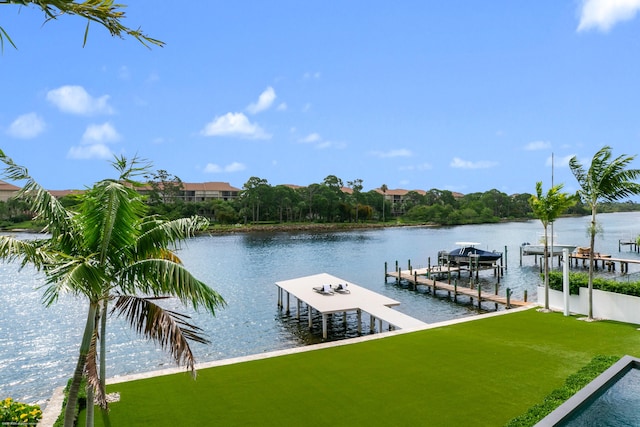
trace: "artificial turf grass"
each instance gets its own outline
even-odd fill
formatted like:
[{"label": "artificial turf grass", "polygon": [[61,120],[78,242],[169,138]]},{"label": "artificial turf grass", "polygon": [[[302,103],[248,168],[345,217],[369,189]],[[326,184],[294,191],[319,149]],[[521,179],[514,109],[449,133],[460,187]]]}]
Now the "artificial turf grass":
[{"label": "artificial turf grass", "polygon": [[633,325],[610,322],[587,323],[556,313],[546,314],[530,310],[521,312],[344,346],[200,370],[196,382],[187,373],[111,385],[108,392],[121,392],[121,401],[111,405],[111,419],[114,426],[159,425],[285,425],[303,423],[307,425],[390,425],[502,425],[525,411],[563,383],[566,378],[598,354],[623,354],[640,355],[640,334]]}]

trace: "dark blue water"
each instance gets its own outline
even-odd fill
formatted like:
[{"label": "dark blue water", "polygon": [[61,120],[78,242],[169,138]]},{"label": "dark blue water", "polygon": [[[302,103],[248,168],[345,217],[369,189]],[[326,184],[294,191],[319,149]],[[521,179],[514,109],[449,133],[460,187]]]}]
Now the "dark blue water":
[{"label": "dark blue water", "polygon": [[628,371],[617,381],[610,387],[568,420],[561,425],[565,427],[617,427],[640,426],[640,369],[633,368]]},{"label": "dark blue water", "polygon": [[[519,248],[521,242],[533,242],[543,230],[539,221],[437,228],[409,227],[326,233],[262,233],[202,236],[191,240],[177,252],[188,269],[220,293],[229,304],[214,317],[193,312],[194,322],[206,331],[213,344],[195,347],[196,359],[201,362],[301,346],[320,341],[319,330],[308,331],[305,321],[300,323],[278,311],[275,282],[323,272],[329,273],[400,301],[398,310],[429,323],[478,314],[477,309],[467,303],[453,304],[443,296],[435,298],[423,292],[415,292],[384,281],[384,263],[388,262],[392,270],[397,259],[404,269],[410,259],[414,268],[427,266],[429,256],[435,264],[438,250],[454,250],[456,241],[477,241],[481,249],[507,251],[507,269],[500,285],[500,293],[507,287],[514,289],[514,298],[521,299],[526,289],[531,300],[535,299],[540,269],[532,257],[526,257],[520,267]],[[53,388],[64,384],[73,371],[86,313],[86,302],[66,295],[47,309],[41,303],[43,278],[28,269],[19,272],[16,265],[0,264],[0,399],[9,396],[27,402],[42,402],[50,396]],[[108,329],[107,375],[114,376],[147,371],[173,366],[172,362],[160,349],[142,340],[118,319],[111,319]],[[599,215],[603,231],[598,237],[596,250],[630,258],[640,257],[626,248],[618,254],[618,239],[635,238],[640,232],[640,213]],[[560,219],[555,223],[556,242],[589,246],[586,231],[589,218]],[[338,316],[330,327],[331,340],[357,336],[355,320],[349,319],[345,327]],[[624,280],[638,280],[639,268],[631,264],[631,274],[623,277],[610,273],[604,273]],[[491,291],[494,287],[495,277],[487,271],[480,282]],[[487,303],[485,309],[494,310],[493,304]]]}]

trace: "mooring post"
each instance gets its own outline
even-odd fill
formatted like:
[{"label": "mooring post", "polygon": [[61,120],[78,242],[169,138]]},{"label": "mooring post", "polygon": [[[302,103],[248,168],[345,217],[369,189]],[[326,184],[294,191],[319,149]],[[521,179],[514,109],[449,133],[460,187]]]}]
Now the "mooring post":
[{"label": "mooring post", "polygon": [[384,267],[384,272],[385,284],[387,283],[387,279],[388,275],[387,276],[388,267],[387,263],[385,260]]},{"label": "mooring post", "polygon": [[411,271],[412,270],[411,265],[411,261],[412,260],[408,259],[408,269]]},{"label": "mooring post", "polygon": [[511,308],[510,302],[511,294],[511,290],[512,289],[508,288],[506,290],[506,308],[509,309]]},{"label": "mooring post", "polygon": [[454,302],[457,302],[457,287],[458,283],[457,279],[454,279]]},{"label": "mooring post", "polygon": [[399,266],[397,266],[397,270],[396,285],[400,285],[401,270]]},{"label": "mooring post", "polygon": [[478,282],[478,288],[477,286],[478,292],[478,307],[480,310],[481,306],[481,286]]},{"label": "mooring post", "polygon": [[[504,257],[504,267],[505,269],[508,268],[508,248],[505,244]],[[501,266],[502,264],[502,256],[501,258]]]},{"label": "mooring post", "polygon": [[430,278],[431,266],[431,262],[430,257],[428,257],[427,268],[427,278]]},{"label": "mooring post", "polygon": [[528,294],[526,289],[524,292],[524,302],[527,302],[527,296]]},{"label": "mooring post", "polygon": [[523,260],[523,246],[520,246],[520,266],[522,266]]},{"label": "mooring post", "polygon": [[417,290],[417,286],[418,282],[417,277],[417,271],[414,271],[414,290]]},{"label": "mooring post", "polygon": [[500,284],[496,283],[495,288],[495,295],[498,295],[498,291],[499,285]]}]

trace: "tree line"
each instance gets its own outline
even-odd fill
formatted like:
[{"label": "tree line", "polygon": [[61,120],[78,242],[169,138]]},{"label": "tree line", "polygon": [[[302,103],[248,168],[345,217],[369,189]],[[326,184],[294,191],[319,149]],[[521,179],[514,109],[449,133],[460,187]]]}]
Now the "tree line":
[{"label": "tree line", "polygon": [[[230,200],[213,200],[198,202],[185,202],[178,196],[182,190],[182,183],[179,178],[161,170],[148,176],[148,202],[153,213],[169,218],[187,217],[196,214],[201,215],[218,224],[350,223],[385,222],[427,223],[438,225],[455,225],[529,219],[536,217],[529,202],[533,194],[527,193],[509,195],[496,189],[459,196],[448,190],[431,189],[425,192],[410,191],[396,202],[385,198],[388,187],[384,184],[377,190],[363,191],[363,179],[344,181],[335,175],[328,175],[323,181],[306,186],[272,185],[264,178],[250,177],[244,185],[237,198]],[[640,210],[640,205],[632,202],[608,204],[601,212]],[[562,213],[569,215],[586,215],[591,212],[589,208],[576,196],[577,203]]]},{"label": "tree line", "polygon": [[[303,187],[283,185],[270,185],[266,179],[252,176],[243,186],[237,198],[228,201],[218,199],[198,202],[186,202],[179,195],[183,189],[182,180],[163,170],[146,176],[146,200],[151,213],[167,219],[176,219],[199,215],[206,217],[213,223],[222,225],[243,224],[343,223],[397,222],[442,225],[455,225],[529,219],[537,218],[529,202],[533,194],[526,193],[510,195],[495,189],[458,196],[447,190],[431,189],[425,192],[410,191],[397,202],[385,199],[387,188],[384,184],[377,190],[362,191],[363,180],[357,179],[346,182],[334,175],[329,175],[322,182]],[[8,228],[32,219],[27,204],[18,199],[11,199],[0,203],[0,228]],[[599,212],[640,211],[640,204],[629,201],[622,203],[605,203],[600,208]],[[588,215],[591,211],[576,194],[576,203],[561,213],[567,215]],[[71,194],[59,199],[62,205],[70,209],[80,201],[79,194]]]}]

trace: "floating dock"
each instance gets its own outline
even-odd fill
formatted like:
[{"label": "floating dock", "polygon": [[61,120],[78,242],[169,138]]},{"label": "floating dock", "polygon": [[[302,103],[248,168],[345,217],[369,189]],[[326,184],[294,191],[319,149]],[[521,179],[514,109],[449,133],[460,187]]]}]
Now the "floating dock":
[{"label": "floating dock", "polygon": [[[308,306],[308,320],[309,328],[312,329],[312,309],[322,314],[322,328],[323,338],[327,339],[327,324],[328,316],[334,313],[344,313],[356,311],[358,319],[358,332],[361,333],[362,326],[361,319],[362,311],[370,314],[370,328],[373,333],[376,318],[379,323],[379,331],[382,331],[383,322],[387,323],[390,329],[417,329],[428,325],[421,321],[391,308],[400,304],[400,302],[357,285],[326,273],[314,275],[283,281],[275,282],[278,289],[278,307],[290,314],[290,294],[296,298],[296,318],[300,320],[301,306],[302,302]],[[336,292],[338,285],[346,286],[348,293]],[[332,292],[319,292],[326,285],[331,286]]]}]

